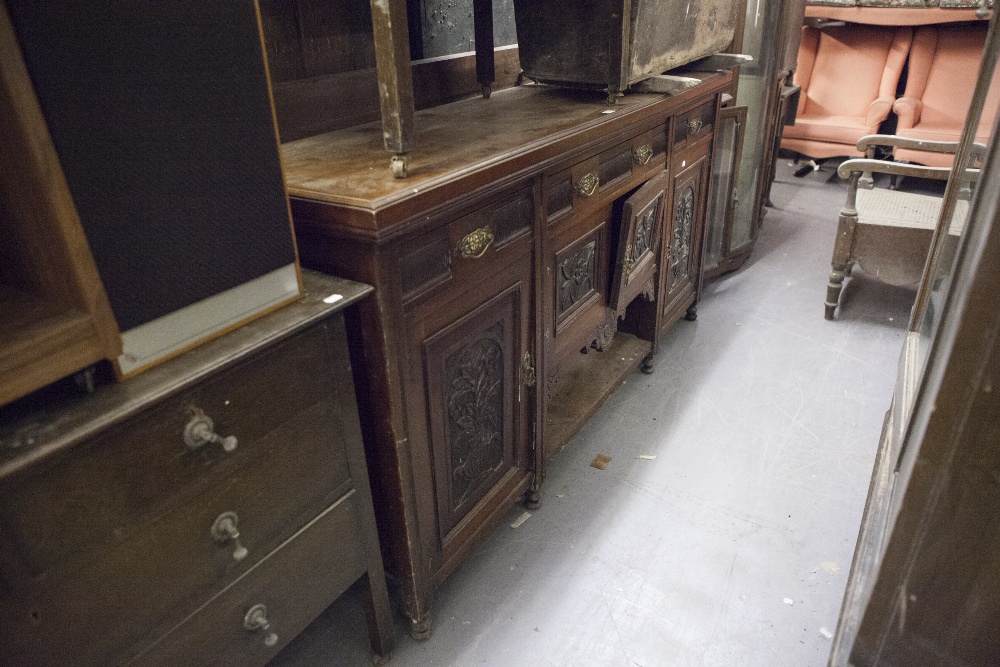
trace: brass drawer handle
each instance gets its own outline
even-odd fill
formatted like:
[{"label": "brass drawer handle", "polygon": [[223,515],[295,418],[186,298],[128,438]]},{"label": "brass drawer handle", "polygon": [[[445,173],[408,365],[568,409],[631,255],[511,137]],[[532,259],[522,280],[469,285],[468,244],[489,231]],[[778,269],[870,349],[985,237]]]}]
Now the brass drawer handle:
[{"label": "brass drawer handle", "polygon": [[264,633],[264,644],[268,647],[272,647],[276,645],[278,641],[278,635],[270,630],[270,624],[266,616],[267,610],[265,604],[254,604],[246,613],[244,619],[244,628],[250,632],[260,632]]},{"label": "brass drawer handle", "polygon": [[599,178],[595,172],[588,172],[580,178],[576,188],[577,194],[582,197],[589,197],[595,193],[600,183]]},{"label": "brass drawer handle", "polygon": [[471,232],[461,239],[457,249],[460,256],[465,259],[472,259],[482,257],[495,239],[495,235],[489,226],[485,226]]},{"label": "brass drawer handle", "polygon": [[196,406],[191,407],[192,416],[184,430],[184,442],[189,449],[195,450],[207,444],[212,443],[220,444],[225,453],[232,452],[237,448],[238,442],[237,438],[231,435],[223,437],[214,432],[214,422],[205,412]]},{"label": "brass drawer handle", "polygon": [[687,120],[687,126],[689,135],[693,135],[698,133],[702,129],[703,125],[702,118],[692,118]]},{"label": "brass drawer handle", "polygon": [[234,545],[234,550],[232,556],[235,561],[239,562],[245,559],[249,553],[247,548],[242,545],[240,541],[240,534],[237,528],[238,518],[236,512],[228,511],[219,515],[215,520],[211,528],[211,536],[216,542],[224,544],[230,542]]},{"label": "brass drawer handle", "polygon": [[634,153],[634,157],[637,164],[644,165],[649,162],[653,154],[653,150],[651,144],[645,144],[636,149]]}]

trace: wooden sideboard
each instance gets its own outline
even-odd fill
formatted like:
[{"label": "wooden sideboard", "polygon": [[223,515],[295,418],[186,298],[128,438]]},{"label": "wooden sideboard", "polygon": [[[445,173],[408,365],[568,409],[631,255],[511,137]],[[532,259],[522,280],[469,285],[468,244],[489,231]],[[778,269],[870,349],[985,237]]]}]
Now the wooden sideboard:
[{"label": "wooden sideboard", "polygon": [[684,314],[693,320],[700,287],[704,224],[719,103],[732,81],[730,73],[701,73],[702,84],[679,95],[630,94],[609,108],[604,94],[529,85],[417,112],[407,179],[394,179],[384,159],[381,128],[374,123],[286,143],[281,147],[302,264],[376,285],[376,297],[362,304],[351,336],[355,365],[362,370],[359,389],[362,421],[371,427],[366,445],[387,569],[396,585],[416,638],[429,636],[433,591],[504,512],[525,495],[529,508],[538,504],[545,463],[563,447],[618,385],[643,362],[651,372],[657,338]]},{"label": "wooden sideboard", "polygon": [[53,386],[0,410],[0,664],[13,666],[74,665],[263,665],[357,579],[364,579],[372,646],[378,656],[391,650],[392,623],[378,543],[346,342],[343,309],[366,296],[369,287],[304,271],[305,298],[127,381],[83,396]]}]

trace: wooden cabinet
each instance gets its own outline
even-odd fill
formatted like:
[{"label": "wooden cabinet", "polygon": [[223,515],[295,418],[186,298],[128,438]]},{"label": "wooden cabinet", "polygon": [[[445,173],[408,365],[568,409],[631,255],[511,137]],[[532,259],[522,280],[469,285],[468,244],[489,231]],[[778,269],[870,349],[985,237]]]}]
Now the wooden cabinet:
[{"label": "wooden cabinet", "polygon": [[[389,651],[391,624],[355,402],[342,308],[366,295],[367,287],[312,274],[308,298],[182,356],[124,384],[102,388],[87,396],[62,395],[57,386],[4,408],[0,440],[0,660],[4,665],[221,664],[263,664],[356,580],[366,577],[375,652]],[[341,294],[336,306],[322,301],[333,293]]]},{"label": "wooden cabinet", "polygon": [[662,261],[662,327],[669,327],[685,310],[689,319],[694,319],[697,304],[691,300],[700,289],[704,230],[711,161],[711,138],[707,137],[678,151],[673,161],[670,206],[665,227]]},{"label": "wooden cabinet", "polygon": [[[523,496],[529,508],[537,505],[545,466],[624,379],[654,350],[656,337],[696,302],[701,270],[702,235],[717,108],[731,76],[711,72],[700,86],[674,97],[634,93],[608,108],[605,96],[529,85],[496,92],[489,100],[475,99],[419,111],[415,118],[416,139],[407,179],[395,179],[384,161],[378,125],[361,126],[290,142],[282,147],[300,255],[303,265],[375,284],[376,296],[361,306],[352,335],[354,362],[363,372],[360,383],[361,407],[386,566],[417,638],[430,634],[433,591],[502,514]],[[676,234],[669,261],[662,255]]]}]

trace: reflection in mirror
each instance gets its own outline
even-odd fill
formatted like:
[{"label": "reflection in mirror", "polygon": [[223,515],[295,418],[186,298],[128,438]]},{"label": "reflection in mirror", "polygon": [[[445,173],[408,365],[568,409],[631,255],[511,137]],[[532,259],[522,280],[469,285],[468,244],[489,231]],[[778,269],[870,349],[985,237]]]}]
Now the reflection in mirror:
[{"label": "reflection in mirror", "polygon": [[[912,313],[910,328],[916,339],[914,383],[922,375],[930,345],[938,325],[954,269],[954,262],[972,204],[975,200],[980,169],[992,140],[991,134],[1000,104],[1000,83],[997,79],[996,61],[1000,45],[995,23],[991,19],[984,48],[978,77],[963,129],[959,150],[955,157],[923,278]],[[910,406],[907,402],[902,413],[907,414]],[[907,390],[906,395],[912,396],[913,392]]]},{"label": "reflection in mirror", "polygon": [[[411,33],[411,58],[418,59],[445,56],[475,51],[475,33],[473,17],[473,0],[409,0],[411,32],[419,25],[420,36],[418,41]],[[492,0],[494,47],[506,46],[517,43],[512,0]],[[419,11],[419,22],[413,15]]]}]

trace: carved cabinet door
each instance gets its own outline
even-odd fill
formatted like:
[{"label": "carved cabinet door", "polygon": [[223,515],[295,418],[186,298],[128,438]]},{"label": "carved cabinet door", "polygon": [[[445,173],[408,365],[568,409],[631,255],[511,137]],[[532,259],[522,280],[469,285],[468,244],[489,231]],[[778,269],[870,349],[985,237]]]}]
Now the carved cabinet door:
[{"label": "carved cabinet door", "polygon": [[439,322],[428,327],[421,344],[426,402],[426,424],[437,528],[435,539],[440,550],[441,564],[449,560],[475,532],[485,518],[509,501],[532,469],[531,450],[534,374],[530,256],[448,304],[453,316],[433,316]]},{"label": "carved cabinet door", "polygon": [[671,202],[663,237],[662,287],[664,312],[677,308],[675,301],[687,291],[693,296],[698,289],[701,259],[701,244],[704,221],[705,199],[709,173],[710,160],[707,152],[692,160],[675,160]]}]

